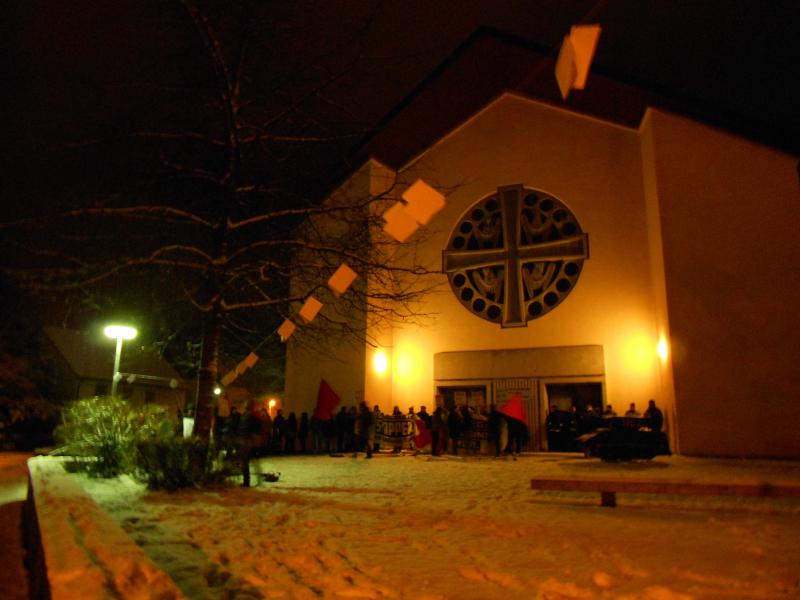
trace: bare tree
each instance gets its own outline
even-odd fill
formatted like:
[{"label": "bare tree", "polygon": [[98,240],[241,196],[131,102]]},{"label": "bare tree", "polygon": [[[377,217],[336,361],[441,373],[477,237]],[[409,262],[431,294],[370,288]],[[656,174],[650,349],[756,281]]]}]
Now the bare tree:
[{"label": "bare tree", "polygon": [[[352,193],[324,203],[319,192],[331,181],[330,149],[339,156],[366,128],[336,100],[343,92],[327,93],[345,80],[358,57],[359,36],[369,24],[369,17],[351,25],[349,32],[326,44],[298,38],[290,61],[270,55],[270,36],[286,25],[274,13],[276,6],[245,1],[223,11],[195,0],[157,3],[151,17],[159,47],[158,59],[140,72],[114,82],[114,89],[156,94],[164,102],[136,103],[112,114],[95,136],[81,138],[65,146],[65,160],[72,160],[67,177],[82,180],[55,210],[2,222],[3,248],[18,259],[6,269],[26,286],[44,291],[100,289],[113,295],[113,288],[150,277],[164,302],[188,302],[202,317],[203,325],[196,405],[196,435],[208,440],[212,419],[212,392],[220,374],[220,338],[223,324],[246,331],[255,317],[265,339],[310,294],[321,294],[328,276],[344,261],[360,275],[359,283],[303,335],[316,336],[315,343],[333,334],[365,339],[367,313],[380,320],[414,319],[423,315],[416,303],[435,282],[422,276],[430,272],[412,261],[401,269],[393,259],[404,249],[381,234],[381,212],[394,195],[395,184],[376,195]],[[103,173],[93,177],[82,171],[85,164],[102,165]]]}]

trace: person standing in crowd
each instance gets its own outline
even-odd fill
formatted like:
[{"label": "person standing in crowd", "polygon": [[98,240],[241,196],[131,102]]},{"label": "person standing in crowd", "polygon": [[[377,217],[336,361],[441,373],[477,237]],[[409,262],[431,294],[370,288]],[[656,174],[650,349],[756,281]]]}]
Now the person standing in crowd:
[{"label": "person standing in crowd", "polygon": [[291,412],[285,422],[285,434],[284,451],[287,453],[294,453],[295,449],[295,442],[297,434],[297,430],[298,424],[295,412]]},{"label": "person standing in crowd", "polygon": [[346,406],[342,406],[335,417],[336,443],[336,451],[340,454],[344,452],[346,438],[348,415]]},{"label": "person standing in crowd", "polygon": [[419,411],[416,415],[416,434],[414,441],[416,447],[418,451],[422,451],[426,447],[430,446],[431,442],[431,434],[430,430],[431,420],[431,416],[427,411],[425,406],[421,406]]},{"label": "person standing in crowd", "polygon": [[648,407],[644,414],[644,418],[648,420],[651,430],[655,432],[661,432],[663,425],[663,412],[657,407],[654,399],[650,399],[648,402]]},{"label": "person standing in crowd", "polygon": [[472,409],[467,405],[462,405],[460,408],[460,439],[463,447],[468,453],[472,451],[471,442],[471,433],[473,429],[473,422]]},{"label": "person standing in crowd", "polygon": [[495,457],[499,457],[502,449],[501,446],[501,431],[503,416],[492,403],[488,417],[487,430],[490,446],[495,452]]},{"label": "person standing in crowd", "polygon": [[336,417],[332,416],[323,422],[322,423],[322,430],[328,454],[332,456],[337,453],[339,436],[338,431]]},{"label": "person standing in crowd", "polygon": [[[551,406],[545,422],[547,433],[549,451],[566,451],[566,437],[568,434],[567,420],[568,414],[560,409],[554,404]],[[509,427],[509,434],[511,433]]]},{"label": "person standing in crowd", "polygon": [[635,403],[631,402],[628,411],[626,411],[625,416],[626,417],[638,418],[642,415],[636,410]]},{"label": "person standing in crowd", "polygon": [[417,417],[423,421],[426,427],[430,430],[432,421],[431,416],[427,411],[426,406],[420,406],[420,410],[417,414]]},{"label": "person standing in crowd", "polygon": [[578,432],[582,435],[596,430],[599,425],[599,418],[592,404],[587,404],[584,413],[581,417],[581,425]]},{"label": "person standing in crowd", "polygon": [[297,438],[300,452],[304,454],[307,452],[307,442],[309,430],[309,420],[307,412],[302,412],[298,426]]},{"label": "person standing in crowd", "polygon": [[282,409],[278,409],[275,417],[273,420],[273,425],[272,444],[276,452],[283,452],[285,425],[286,420],[282,413]]},{"label": "person standing in crowd", "polygon": [[236,418],[229,422],[229,431],[230,437],[229,441],[232,454],[242,473],[243,479],[243,487],[250,487],[250,474],[249,465],[253,444],[253,440],[251,428],[251,415],[249,410],[244,410],[238,406],[232,408],[231,416],[236,414]]},{"label": "person standing in crowd", "polygon": [[322,421],[316,413],[313,413],[309,421],[309,427],[312,438],[312,452],[316,454],[323,451],[323,441],[324,437],[323,432]]},{"label": "person standing in crowd", "polygon": [[353,451],[356,441],[355,431],[358,414],[358,410],[356,406],[351,406],[347,411],[345,439],[345,447],[344,451]]},{"label": "person standing in crowd", "polygon": [[510,417],[506,419],[508,428],[508,445],[507,450],[516,458],[521,452],[522,447],[528,442],[529,436],[528,428],[525,423],[517,419]]},{"label": "person standing in crowd", "polygon": [[262,405],[260,408],[258,416],[260,421],[260,447],[259,454],[268,454],[271,447],[271,440],[273,424],[268,408]]},{"label": "person standing in crowd", "polygon": [[440,435],[444,427],[444,418],[443,411],[441,406],[437,406],[431,418],[431,426],[430,426],[432,441],[432,456],[438,456],[440,452]]},{"label": "person standing in crowd", "polygon": [[407,413],[406,418],[408,423],[404,432],[408,431],[410,435],[408,435],[408,441],[409,449],[416,452],[417,448],[416,449],[415,438],[417,434],[417,428],[416,424],[417,418],[413,406],[410,406]]},{"label": "person standing in crowd", "polygon": [[379,426],[380,421],[383,416],[378,404],[375,404],[372,412],[375,431],[373,433],[373,452],[378,453],[380,450],[380,439],[377,433]]},{"label": "person standing in crowd", "polygon": [[567,415],[567,427],[566,425],[567,437],[566,442],[568,451],[579,451],[580,449],[577,437],[581,434],[582,420],[581,416],[578,412],[577,406],[573,405]]},{"label": "person standing in crowd", "polygon": [[605,408],[602,414],[602,418],[605,419],[613,418],[617,416],[616,412],[615,412],[610,404],[605,407]]},{"label": "person standing in crowd", "polygon": [[224,423],[223,436],[231,439],[236,433],[241,415],[238,405],[232,405],[228,416]]},{"label": "person standing in crowd", "polygon": [[453,455],[458,455],[458,446],[461,435],[461,419],[459,407],[454,406],[453,409],[448,412],[447,421],[447,430],[451,445],[451,450]]},{"label": "person standing in crowd", "polygon": [[371,459],[375,432],[375,420],[374,413],[370,411],[366,403],[362,401],[359,406],[355,427],[356,435],[356,439],[353,450],[353,457],[356,457],[360,448],[364,449],[366,453],[366,458]]},{"label": "person standing in crowd", "polygon": [[254,406],[246,408],[247,418],[247,424],[249,444],[249,450],[250,458],[256,457],[261,454],[264,438],[262,432],[263,424],[260,413],[263,412],[263,407],[257,408]]},{"label": "person standing in crowd", "polygon": [[400,428],[402,424],[401,419],[405,418],[398,406],[394,406],[391,417],[392,417],[391,426],[391,436],[394,438],[392,452],[395,453],[400,453],[402,450],[402,446],[403,440],[402,435],[403,431]]}]

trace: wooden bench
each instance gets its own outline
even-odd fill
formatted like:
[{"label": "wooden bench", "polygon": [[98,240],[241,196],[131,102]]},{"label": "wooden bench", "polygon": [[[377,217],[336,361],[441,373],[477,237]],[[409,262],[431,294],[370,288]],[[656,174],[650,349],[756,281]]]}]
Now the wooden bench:
[{"label": "wooden bench", "polygon": [[745,483],[714,483],[683,481],[616,479],[580,479],[565,477],[549,477],[531,479],[531,488],[536,490],[590,492],[601,492],[601,506],[616,507],[616,493],[635,493],[658,494],[731,496],[752,497],[793,497],[800,498],[800,484]]}]

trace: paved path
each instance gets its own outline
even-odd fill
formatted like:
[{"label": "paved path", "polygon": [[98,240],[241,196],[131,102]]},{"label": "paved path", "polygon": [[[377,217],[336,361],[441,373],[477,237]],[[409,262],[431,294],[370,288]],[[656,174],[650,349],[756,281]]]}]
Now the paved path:
[{"label": "paved path", "polygon": [[27,493],[27,472],[26,461],[31,455],[26,453],[2,452],[0,456],[0,597],[4,600],[28,600],[29,596],[28,588],[27,573],[23,563],[25,553],[22,542],[22,509]]}]

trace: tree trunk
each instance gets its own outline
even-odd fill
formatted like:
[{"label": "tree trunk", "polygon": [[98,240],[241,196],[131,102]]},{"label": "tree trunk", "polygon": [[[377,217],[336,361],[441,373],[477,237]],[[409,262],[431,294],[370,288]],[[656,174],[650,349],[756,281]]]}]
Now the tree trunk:
[{"label": "tree trunk", "polygon": [[214,398],[213,390],[217,384],[218,370],[218,355],[222,318],[221,312],[216,308],[208,314],[204,324],[200,366],[198,374],[194,435],[205,441],[209,440],[213,420]]}]

